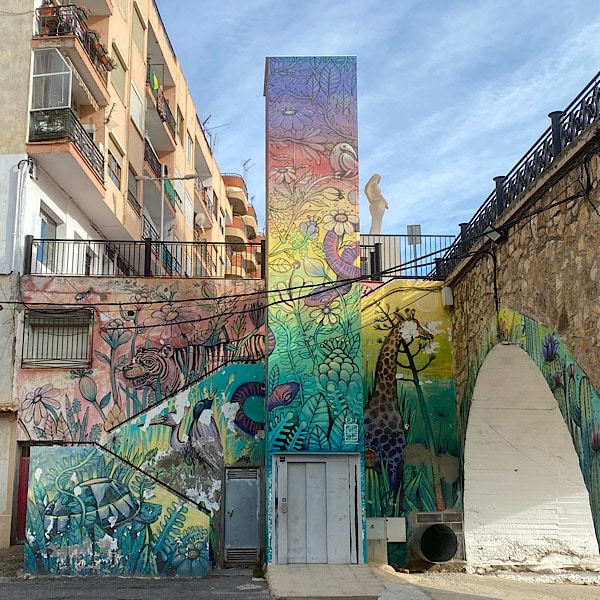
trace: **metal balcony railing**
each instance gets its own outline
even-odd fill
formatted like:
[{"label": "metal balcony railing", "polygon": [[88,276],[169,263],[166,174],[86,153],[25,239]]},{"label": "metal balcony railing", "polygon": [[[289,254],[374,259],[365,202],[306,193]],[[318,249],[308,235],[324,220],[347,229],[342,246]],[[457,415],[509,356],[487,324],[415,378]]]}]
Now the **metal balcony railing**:
[{"label": "metal balcony railing", "polygon": [[164,178],[164,191],[169,200],[174,207],[182,204],[181,198],[171,182],[168,178]]},{"label": "metal balcony railing", "polygon": [[145,139],[144,152],[144,159],[150,167],[152,172],[157,178],[161,178],[161,163],[155,152],[147,139]]},{"label": "metal balcony railing", "polygon": [[151,89],[157,103],[157,110],[160,117],[167,125],[174,140],[176,137],[176,123],[168,102],[164,96],[164,94],[155,72],[150,64],[148,65],[147,72],[147,82]]},{"label": "metal balcony railing", "polygon": [[100,181],[104,182],[104,159],[102,154],[73,112],[68,108],[38,110],[30,112],[29,137],[30,142],[52,141],[66,139],[71,141],[94,172]]},{"label": "metal balcony railing", "polygon": [[154,227],[147,217],[144,217],[143,222],[143,239],[150,239],[154,241],[159,241],[159,236],[158,231]]},{"label": "metal balcony railing", "polygon": [[[231,275],[231,256],[241,265],[250,265],[247,269],[234,273],[240,277],[251,279],[261,279],[264,272],[261,258],[266,255],[260,243],[235,244],[208,242],[159,242],[149,237],[143,241],[69,240],[35,239],[31,236],[26,236],[24,274],[86,276],[195,277],[225,278]],[[150,233],[151,224],[144,219],[144,233]]]},{"label": "metal balcony railing", "polygon": [[551,124],[506,176],[495,177],[496,188],[487,198],[469,222],[460,225],[461,231],[443,257],[438,258],[433,276],[438,279],[444,279],[453,271],[473,246],[484,234],[486,228],[493,225],[509,206],[547,169],[560,153],[600,117],[600,72],[598,72],[564,111],[555,111],[550,113]]},{"label": "metal balcony railing", "polygon": [[112,70],[112,64],[109,59],[106,48],[99,41],[98,34],[94,31],[87,28],[86,22],[88,17],[84,9],[74,5],[59,6],[45,5],[36,10],[37,30],[38,36],[43,37],[74,35],[79,39],[95,69],[106,86],[108,75],[108,70]]}]

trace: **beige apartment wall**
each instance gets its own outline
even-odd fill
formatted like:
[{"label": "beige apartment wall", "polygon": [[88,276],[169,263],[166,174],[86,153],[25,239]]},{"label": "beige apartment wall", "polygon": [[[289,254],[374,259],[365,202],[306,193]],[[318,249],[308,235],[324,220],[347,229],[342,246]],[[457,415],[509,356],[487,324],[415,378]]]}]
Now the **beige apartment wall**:
[{"label": "beige apartment wall", "polygon": [[3,154],[18,154],[24,152],[27,135],[29,96],[29,75],[31,68],[31,39],[33,31],[34,0],[3,0],[2,5],[3,16],[0,20],[0,38],[5,49],[10,49],[10,60],[3,61],[3,76],[5,83],[10,81],[10,85],[0,86],[0,121],[3,125],[0,129],[0,146]]}]

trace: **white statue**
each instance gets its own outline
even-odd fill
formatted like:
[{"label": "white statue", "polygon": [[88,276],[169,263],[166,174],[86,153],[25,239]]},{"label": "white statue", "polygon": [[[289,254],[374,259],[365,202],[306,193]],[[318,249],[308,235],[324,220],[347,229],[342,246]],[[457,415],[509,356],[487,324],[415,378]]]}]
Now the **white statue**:
[{"label": "white statue", "polygon": [[380,174],[373,174],[366,184],[364,190],[369,202],[369,208],[371,215],[371,226],[369,234],[380,234],[381,232],[382,220],[385,210],[389,208],[388,203],[382,194],[379,185],[381,178]]}]

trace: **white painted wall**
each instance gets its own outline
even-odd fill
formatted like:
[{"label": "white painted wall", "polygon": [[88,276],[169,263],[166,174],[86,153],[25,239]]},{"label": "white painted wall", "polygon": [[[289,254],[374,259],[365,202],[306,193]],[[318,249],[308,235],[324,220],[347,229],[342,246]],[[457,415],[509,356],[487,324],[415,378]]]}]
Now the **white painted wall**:
[{"label": "white painted wall", "polygon": [[523,349],[513,345],[498,345],[492,349],[481,368],[474,391],[466,435],[465,460],[464,526],[466,558],[470,565],[529,564],[549,566],[566,566],[599,561],[598,549],[587,492],[572,441],[554,397],[540,371]]}]

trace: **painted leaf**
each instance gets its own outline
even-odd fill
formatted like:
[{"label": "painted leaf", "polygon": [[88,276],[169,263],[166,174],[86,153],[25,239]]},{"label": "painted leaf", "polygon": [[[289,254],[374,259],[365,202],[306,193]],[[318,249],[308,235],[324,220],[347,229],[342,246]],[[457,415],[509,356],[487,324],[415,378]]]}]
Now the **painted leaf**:
[{"label": "painted leaf", "polygon": [[317,426],[311,432],[308,439],[308,449],[314,451],[329,451],[331,448],[326,434],[321,428]]},{"label": "painted leaf", "polygon": [[287,259],[281,258],[277,258],[270,262],[269,267],[272,270],[279,273],[283,273],[287,272],[292,269],[292,264]]},{"label": "painted leaf", "polygon": [[110,398],[111,394],[109,391],[108,394],[105,394],[100,401],[100,408],[104,408],[109,405],[107,404],[110,402]]},{"label": "painted leaf", "polygon": [[105,354],[99,351],[96,351],[95,353],[98,359],[107,364],[110,364],[110,358]]}]

